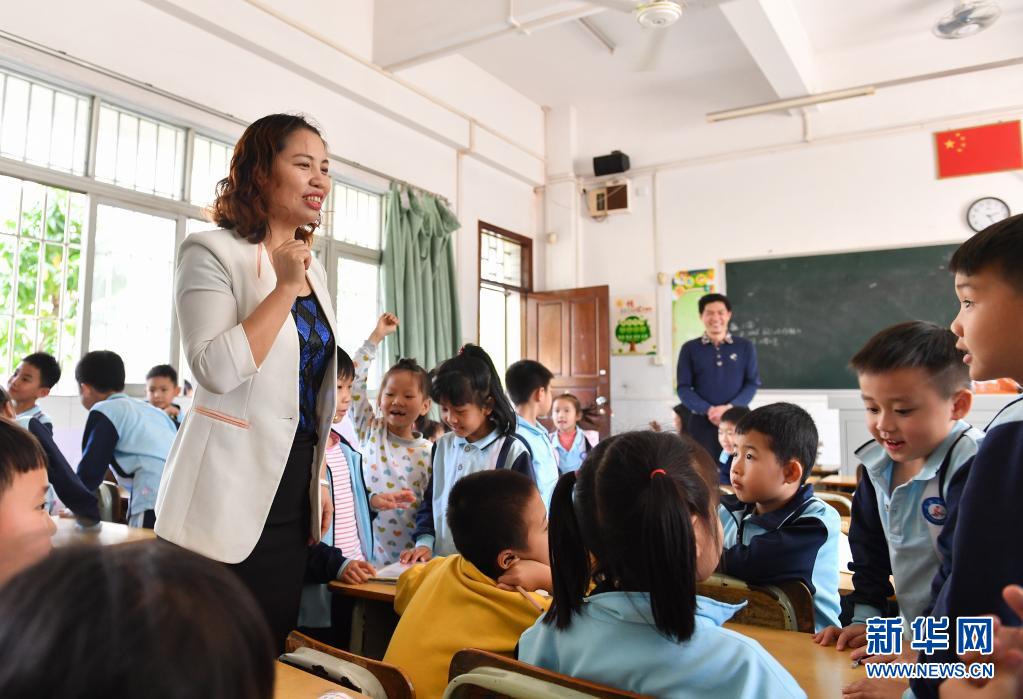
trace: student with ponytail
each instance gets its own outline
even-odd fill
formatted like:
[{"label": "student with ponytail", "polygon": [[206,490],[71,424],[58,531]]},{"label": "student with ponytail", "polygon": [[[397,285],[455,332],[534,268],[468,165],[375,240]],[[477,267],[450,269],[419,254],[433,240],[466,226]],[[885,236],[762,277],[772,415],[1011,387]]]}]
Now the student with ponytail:
[{"label": "student with ponytail", "polygon": [[477,345],[465,344],[457,355],[441,363],[431,374],[430,396],[441,408],[441,419],[453,430],[438,439],[434,445],[431,458],[432,472],[416,518],[416,527],[413,537],[415,547],[401,553],[401,563],[426,561],[433,557],[455,554],[456,550],[446,517],[448,498],[454,483],[464,476],[481,471],[505,468],[525,474],[536,482],[529,446],[516,433],[516,415],[503,389],[500,377],[487,353]]},{"label": "student with ponytail", "polygon": [[548,612],[519,638],[519,660],[564,674],[642,694],[670,699],[701,696],[756,697],[806,697],[795,681],[757,642],[721,626],[742,606],[721,603],[696,595],[696,584],[713,574],[721,553],[722,530],[717,515],[716,474],[701,464],[694,447],[672,434],[643,431],[615,436],[596,445],[578,470],[561,476],[551,503],[549,535],[554,600]]}]

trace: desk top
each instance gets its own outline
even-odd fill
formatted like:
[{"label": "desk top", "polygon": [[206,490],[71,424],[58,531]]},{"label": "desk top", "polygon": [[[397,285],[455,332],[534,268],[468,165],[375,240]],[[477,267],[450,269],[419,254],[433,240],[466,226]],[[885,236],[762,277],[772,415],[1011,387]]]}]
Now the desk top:
[{"label": "desk top", "polygon": [[274,692],[274,699],[317,699],[326,693],[332,693],[332,699],[368,699],[365,695],[345,688],[335,683],[294,667],[278,661],[276,665],[276,672]]},{"label": "desk top", "polygon": [[396,593],[396,584],[391,583],[371,582],[360,584],[347,584],[336,580],[329,583],[329,590],[350,597],[380,601],[393,605],[394,598]]},{"label": "desk top", "polygon": [[77,526],[74,518],[52,517],[58,529],[52,538],[53,547],[63,547],[71,545],[113,545],[136,541],[155,539],[155,533],[152,529],[134,528],[122,524],[104,521],[98,530],[84,530]]},{"label": "desk top", "polygon": [[823,477],[819,482],[820,485],[843,490],[855,491],[857,484],[857,480],[855,475],[844,475],[834,474]]},{"label": "desk top", "polygon": [[840,697],[842,687],[865,676],[864,667],[852,668],[849,651],[836,651],[834,646],[824,647],[814,643],[810,634],[731,623],[726,623],[725,627],[757,640],[780,664],[786,668],[811,699]]}]

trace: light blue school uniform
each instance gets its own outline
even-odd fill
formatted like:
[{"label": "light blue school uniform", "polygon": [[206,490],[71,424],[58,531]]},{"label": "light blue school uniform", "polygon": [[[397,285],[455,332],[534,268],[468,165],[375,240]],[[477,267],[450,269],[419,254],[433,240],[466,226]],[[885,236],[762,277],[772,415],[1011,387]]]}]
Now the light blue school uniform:
[{"label": "light blue school uniform", "polygon": [[[984,437],[984,432],[959,419],[942,443],[930,454],[921,470],[914,478],[892,489],[891,480],[894,463],[880,444],[873,440],[857,450],[856,454],[863,466],[869,483],[861,483],[856,492],[850,532],[850,545],[853,556],[853,582],[858,592],[880,589],[887,591],[889,572],[894,578],[900,612],[906,622],[904,627],[907,632],[912,621],[932,607],[932,582],[942,563],[943,552],[939,550],[938,539],[947,520],[950,503],[949,487],[961,478],[960,470],[968,468]],[[884,616],[882,596],[857,594],[852,622],[863,623],[871,616]],[[875,523],[879,521],[881,530],[877,532]]]},{"label": "light blue school uniform", "polygon": [[549,433],[549,439],[556,455],[559,475],[578,470],[590,448],[592,447],[582,429],[577,427],[573,443],[567,451],[562,445],[557,431]]},{"label": "light blue school uniform", "polygon": [[522,473],[535,480],[529,449],[523,439],[516,434],[504,436],[496,429],[485,437],[472,443],[453,432],[444,435],[435,443],[431,457],[432,470],[420,507],[416,515],[416,527],[413,533],[414,545],[429,547],[434,556],[445,556],[457,553],[446,515],[449,496],[454,484],[463,477],[476,472],[506,468]]},{"label": "light blue school uniform", "polygon": [[27,430],[31,419],[36,418],[42,424],[52,431],[53,425],[52,421],[48,415],[44,413],[38,405],[34,405],[33,407],[17,415],[15,419],[17,423]]},{"label": "light blue school uniform", "polygon": [[[374,546],[368,497],[362,470],[362,454],[354,449],[342,438],[338,445],[344,455],[349,471],[349,482],[352,490],[356,527],[362,551],[372,553]],[[307,584],[303,586],[299,615],[298,627],[325,628],[332,626],[331,605],[332,594],[326,584]],[[334,528],[333,523],[321,538],[321,542],[329,547],[334,547]],[[345,558],[337,571],[336,578],[339,579],[353,559]],[[333,477],[329,467],[326,471],[329,492],[334,493]]]},{"label": "light blue school uniform", "polygon": [[661,699],[706,699],[725,696],[730,699],[793,698],[807,696],[791,675],[753,639],[721,626],[745,605],[732,605],[697,596],[694,634],[687,641],[679,643],[663,636],[654,625],[648,592],[613,592],[590,595],[564,631],[539,620],[521,635],[517,659],[543,668],[582,679]]},{"label": "light blue school uniform", "polygon": [[557,458],[550,440],[549,435],[545,428],[537,423],[530,423],[520,416],[516,415],[517,425],[516,434],[526,441],[531,451],[535,481],[545,506],[549,510],[551,497],[560,475]]},{"label": "light blue school uniform", "polygon": [[95,404],[90,411],[100,414],[109,420],[116,431],[117,441],[113,451],[114,460],[111,464],[118,482],[129,491],[129,523],[139,527],[144,511],[154,509],[165,462],[178,431],[167,414],[145,402],[130,397],[123,393],[117,393]]}]

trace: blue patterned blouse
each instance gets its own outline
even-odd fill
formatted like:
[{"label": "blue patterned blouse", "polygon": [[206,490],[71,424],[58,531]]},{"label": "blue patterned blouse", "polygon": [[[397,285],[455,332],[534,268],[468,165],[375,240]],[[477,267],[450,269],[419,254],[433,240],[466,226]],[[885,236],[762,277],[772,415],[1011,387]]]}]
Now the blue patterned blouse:
[{"label": "blue patterned blouse", "polygon": [[331,354],[335,351],[335,342],[326,317],[314,294],[302,297],[298,297],[292,307],[292,313],[298,332],[300,347],[299,386],[299,400],[300,412],[298,433],[316,434],[317,421],[316,410],[317,399]]}]

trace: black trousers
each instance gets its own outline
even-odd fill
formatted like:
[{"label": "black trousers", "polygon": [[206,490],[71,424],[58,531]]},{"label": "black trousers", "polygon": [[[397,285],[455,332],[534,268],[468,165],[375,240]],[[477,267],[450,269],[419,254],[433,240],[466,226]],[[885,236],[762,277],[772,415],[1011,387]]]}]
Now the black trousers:
[{"label": "black trousers", "polygon": [[711,423],[706,415],[689,412],[686,422],[685,428],[695,441],[705,448],[713,459],[716,463],[722,449],[718,440],[718,427]]},{"label": "black trousers", "polygon": [[287,635],[296,627],[307,554],[310,514],[309,492],[316,439],[315,435],[300,434],[296,436],[279,485],[261,534],[252,553],[244,561],[229,566],[252,593],[265,615],[279,653],[283,652]]}]

